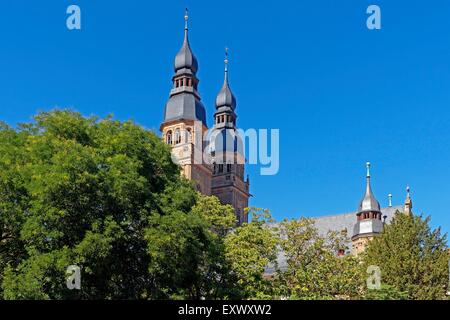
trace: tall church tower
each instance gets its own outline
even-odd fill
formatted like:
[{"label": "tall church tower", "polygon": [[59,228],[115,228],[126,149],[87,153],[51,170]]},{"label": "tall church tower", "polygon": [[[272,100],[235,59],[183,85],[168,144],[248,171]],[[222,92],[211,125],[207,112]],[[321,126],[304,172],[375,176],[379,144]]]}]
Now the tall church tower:
[{"label": "tall church tower", "polygon": [[367,166],[366,185],[366,191],[364,196],[359,205],[357,213],[357,221],[354,227],[353,235],[351,239],[353,247],[352,253],[356,255],[362,252],[370,241],[376,236],[382,233],[383,229],[382,215],[379,202],[376,199],[372,191],[370,183],[370,163],[367,161],[366,168]]},{"label": "tall church tower", "polygon": [[244,209],[248,207],[249,189],[249,179],[245,180],[245,162],[243,146],[243,142],[236,128],[236,122],[237,116],[235,112],[236,106],[236,100],[230,88],[228,80],[228,50],[226,49],[225,56],[224,81],[221,89],[216,98],[216,111],[214,115],[214,126],[211,131],[209,148],[213,163],[213,176],[211,190],[213,195],[217,196],[223,204],[229,204],[234,207],[239,225],[248,221],[248,216]]},{"label": "tall church tower", "polygon": [[203,154],[204,148],[203,137],[207,130],[206,113],[197,89],[199,81],[196,75],[198,68],[198,63],[190,47],[188,36],[188,13],[186,9],[185,19],[184,40],[181,48],[175,57],[174,70],[175,73],[172,79],[173,85],[169,99],[165,106],[164,119],[160,127],[164,141],[168,144],[172,146],[172,158],[182,167],[182,173],[187,179],[195,181],[197,190],[206,195],[211,195],[212,167],[203,161]]}]

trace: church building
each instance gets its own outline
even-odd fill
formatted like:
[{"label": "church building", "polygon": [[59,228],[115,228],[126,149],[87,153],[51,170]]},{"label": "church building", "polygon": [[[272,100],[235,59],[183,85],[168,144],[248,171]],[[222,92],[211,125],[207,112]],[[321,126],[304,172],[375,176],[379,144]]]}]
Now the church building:
[{"label": "church building", "polygon": [[[228,74],[228,50],[225,51],[224,81],[215,101],[215,109],[212,128],[208,128],[206,107],[202,104],[198,89],[199,81],[197,77],[198,67],[198,62],[191,49],[188,36],[188,16],[186,11],[185,19],[184,38],[182,46],[175,58],[174,66],[173,85],[164,112],[164,118],[160,128],[164,141],[171,146],[172,158],[181,166],[181,174],[195,183],[197,190],[203,194],[217,196],[223,204],[230,204],[235,210],[238,225],[249,221],[245,210],[248,206],[249,192],[249,178],[245,178],[245,161],[243,145],[237,130],[236,99],[230,88]],[[389,207],[381,208],[371,188],[370,163],[367,161],[366,187],[364,196],[355,212],[314,218],[316,227],[320,233],[324,235],[329,231],[346,231],[351,240],[345,253],[360,254],[371,240],[382,233],[384,224],[389,222],[397,211],[412,214],[412,204],[408,186],[406,200],[404,206],[393,207],[391,203],[392,199],[390,194]]]},{"label": "church building", "polygon": [[228,49],[225,54],[224,82],[216,98],[213,118],[214,126],[209,130],[207,123],[206,109],[202,102],[198,91],[199,79],[197,78],[198,62],[191,49],[188,36],[188,15],[186,10],[185,19],[184,40],[181,48],[175,57],[174,68],[173,85],[164,112],[164,119],[160,126],[163,140],[172,147],[172,158],[181,166],[181,172],[186,178],[195,182],[197,190],[203,194],[217,196],[223,204],[230,204],[235,209],[238,225],[248,221],[247,213],[244,209],[248,207],[249,189],[249,178],[245,179],[245,162],[243,144],[237,132],[236,121],[236,99],[230,88],[228,77]]}]

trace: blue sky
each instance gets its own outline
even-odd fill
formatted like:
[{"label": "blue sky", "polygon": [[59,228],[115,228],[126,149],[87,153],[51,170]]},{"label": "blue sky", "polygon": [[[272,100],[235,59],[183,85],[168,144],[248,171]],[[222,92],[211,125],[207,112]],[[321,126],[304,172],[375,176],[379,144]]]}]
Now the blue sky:
[{"label": "blue sky", "polygon": [[[48,110],[58,107],[70,107],[83,113],[104,116],[110,113],[123,120],[130,118],[149,128],[158,129],[171,85],[173,59],[182,42],[184,7],[190,8],[190,38],[192,48],[199,61],[200,92],[211,124],[215,97],[223,82],[223,47],[230,47],[230,84],[237,98],[238,125],[242,128],[280,128],[280,172],[274,176],[260,176],[258,166],[247,167],[251,178],[252,205],[270,208],[275,218],[324,215],[354,211],[364,191],[365,161],[372,161],[372,185],[376,196],[383,206],[387,206],[387,194],[392,192],[395,204],[404,203],[406,183],[411,185],[415,213],[431,214],[433,226],[442,225],[445,232],[450,230],[450,128],[450,2],[446,0],[424,1],[348,0],[260,1],[126,1],[50,0],[35,2],[17,0],[0,2],[0,119],[12,124],[28,121],[39,110]],[[380,5],[382,14],[382,30],[372,32],[366,28],[366,8],[371,4]],[[69,31],[66,27],[66,8],[71,4],[79,5],[82,12],[82,31]]]}]

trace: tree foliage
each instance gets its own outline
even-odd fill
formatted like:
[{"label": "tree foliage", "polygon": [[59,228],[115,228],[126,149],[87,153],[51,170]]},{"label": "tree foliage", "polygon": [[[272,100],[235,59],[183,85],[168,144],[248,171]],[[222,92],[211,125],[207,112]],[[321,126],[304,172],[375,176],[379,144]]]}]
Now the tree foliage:
[{"label": "tree foliage", "polygon": [[[162,256],[161,249],[178,250],[182,258],[184,253],[201,255],[208,247],[209,238],[205,233],[206,223],[190,210],[197,200],[197,194],[188,182],[180,178],[179,169],[171,160],[169,148],[154,134],[129,121],[121,122],[110,119],[86,118],[70,110],[37,114],[33,123],[24,124],[14,130],[4,125],[0,129],[0,271],[3,295],[7,299],[66,299],[70,298],[99,299],[131,299],[161,297],[161,293],[176,285],[188,290],[190,270],[186,269],[181,259],[176,265],[183,267],[168,280],[155,266],[156,260]],[[82,289],[70,291],[65,287],[66,267],[77,264],[82,270]],[[152,250],[156,241],[166,239],[170,243]],[[159,240],[151,235],[159,232]],[[175,230],[177,237],[169,238]],[[190,243],[186,249],[182,243]]]},{"label": "tree foliage", "polygon": [[[232,206],[221,204],[218,198],[199,195],[188,180],[181,178],[179,167],[172,162],[169,148],[153,133],[129,121],[121,122],[108,118],[84,117],[73,111],[57,111],[38,114],[33,121],[14,128],[0,122],[0,298],[7,299],[411,299],[444,299],[448,284],[448,254],[445,236],[429,227],[429,218],[412,217],[398,213],[382,235],[371,242],[365,254],[357,257],[351,255],[339,256],[337,252],[348,251],[348,239],[345,233],[330,232],[325,235],[319,233],[311,219],[286,220],[275,225],[268,210],[250,207],[251,222],[236,227],[236,217]],[[381,290],[366,290],[366,268],[370,265],[378,265],[383,273]],[[69,290],[66,285],[66,269],[73,264],[82,270],[81,290]],[[286,259],[286,266],[281,269],[276,262],[282,253]]]},{"label": "tree foliage", "polygon": [[391,223],[385,226],[385,230],[381,236],[374,239],[369,245],[365,253],[364,258],[366,265],[375,265],[380,267],[382,283],[393,287],[402,292],[406,292],[411,299],[445,299],[448,288],[449,277],[448,262],[450,258],[446,242],[446,235],[441,235],[440,228],[433,230],[429,227],[430,217],[410,216],[397,212]]},{"label": "tree foliage", "polygon": [[231,264],[231,272],[237,279],[236,286],[240,287],[242,298],[271,298],[270,280],[264,278],[264,272],[266,267],[271,263],[276,263],[278,239],[275,232],[267,223],[272,221],[269,211],[256,208],[251,208],[249,212],[252,216],[252,221],[243,225],[227,235],[225,239],[225,252],[226,260]]},{"label": "tree foliage", "polygon": [[285,269],[280,271],[276,280],[279,284],[280,296],[292,299],[348,299],[357,297],[363,291],[363,281],[362,270],[358,260],[353,255],[339,256],[337,252],[346,251],[348,240],[345,233],[330,232],[325,236],[319,235],[313,220],[306,218],[295,220],[285,220],[280,225],[281,246],[285,255],[287,265]]}]

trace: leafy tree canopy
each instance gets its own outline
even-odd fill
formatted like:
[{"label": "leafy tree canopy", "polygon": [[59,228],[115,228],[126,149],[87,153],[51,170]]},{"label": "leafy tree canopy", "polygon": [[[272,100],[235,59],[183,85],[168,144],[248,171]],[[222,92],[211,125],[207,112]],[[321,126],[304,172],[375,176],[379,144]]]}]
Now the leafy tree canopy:
[{"label": "leafy tree canopy", "polygon": [[441,235],[440,228],[433,230],[429,227],[430,217],[410,216],[397,212],[391,223],[385,226],[383,234],[371,241],[363,257],[366,265],[377,265],[381,270],[381,283],[393,287],[398,291],[405,292],[411,299],[445,299],[448,288],[449,277],[448,262],[450,257],[448,251],[446,241],[446,235]]}]

